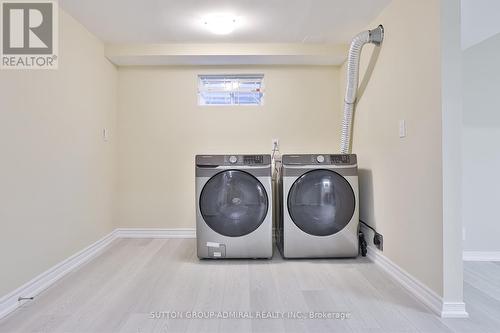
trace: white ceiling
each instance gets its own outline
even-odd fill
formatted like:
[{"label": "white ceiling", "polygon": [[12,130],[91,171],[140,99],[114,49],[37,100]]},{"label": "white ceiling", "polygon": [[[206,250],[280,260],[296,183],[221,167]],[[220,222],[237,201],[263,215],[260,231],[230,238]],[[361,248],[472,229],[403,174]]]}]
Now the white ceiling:
[{"label": "white ceiling", "polygon": [[[181,42],[208,43],[231,43],[235,42],[248,43],[347,43],[357,32],[364,29],[391,0],[178,0],[60,0],[61,6],[89,30],[104,41],[110,43],[177,43]],[[223,12],[242,17],[242,26],[230,35],[222,36],[213,35],[204,29],[201,21],[204,15]]]},{"label": "white ceiling", "polygon": [[499,33],[500,33],[500,21],[499,17],[500,9],[500,0],[461,0],[461,17],[462,49],[466,49],[475,45]]}]

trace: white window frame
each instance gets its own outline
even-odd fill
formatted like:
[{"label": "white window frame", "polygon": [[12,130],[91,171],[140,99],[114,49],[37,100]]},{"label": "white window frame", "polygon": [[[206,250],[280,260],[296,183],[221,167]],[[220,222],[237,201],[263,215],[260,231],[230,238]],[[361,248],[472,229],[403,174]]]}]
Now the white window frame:
[{"label": "white window frame", "polygon": [[[251,74],[200,74],[197,76],[198,92],[197,100],[198,106],[252,106],[256,107],[264,105],[265,91],[265,83],[264,74],[260,73],[253,73]],[[207,104],[203,102],[202,92],[229,92],[233,93],[244,92],[257,92],[254,90],[243,90],[239,88],[235,89],[230,87],[228,88],[216,90],[208,88],[204,90],[202,83],[205,78],[228,80],[228,84],[234,84],[234,81],[240,82],[246,79],[260,80],[260,88],[258,92],[261,92],[260,103],[252,104],[243,104],[237,103],[232,99],[235,97],[231,97],[231,103],[217,104]]]}]

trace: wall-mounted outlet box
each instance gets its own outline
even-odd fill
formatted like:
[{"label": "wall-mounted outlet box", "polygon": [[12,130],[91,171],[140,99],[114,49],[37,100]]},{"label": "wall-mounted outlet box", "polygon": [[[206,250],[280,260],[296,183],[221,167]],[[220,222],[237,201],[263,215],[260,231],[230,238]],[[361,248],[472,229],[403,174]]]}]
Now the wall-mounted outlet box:
[{"label": "wall-mounted outlet box", "polygon": [[383,236],[381,234],[377,233],[375,233],[373,241],[376,247],[381,251],[383,251]]},{"label": "wall-mounted outlet box", "polygon": [[279,143],[279,139],[275,138],[273,139],[272,140],[272,150],[280,150]]}]

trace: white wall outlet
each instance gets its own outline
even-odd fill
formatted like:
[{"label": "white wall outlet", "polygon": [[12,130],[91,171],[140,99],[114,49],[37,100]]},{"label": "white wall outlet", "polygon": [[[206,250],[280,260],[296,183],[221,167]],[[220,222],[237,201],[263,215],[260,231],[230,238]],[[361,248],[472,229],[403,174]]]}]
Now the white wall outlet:
[{"label": "white wall outlet", "polygon": [[273,140],[272,138],[272,150],[280,150],[279,143],[279,139],[274,138]]},{"label": "white wall outlet", "polygon": [[401,138],[405,138],[407,135],[406,121],[404,120],[400,120],[399,123],[399,137]]}]

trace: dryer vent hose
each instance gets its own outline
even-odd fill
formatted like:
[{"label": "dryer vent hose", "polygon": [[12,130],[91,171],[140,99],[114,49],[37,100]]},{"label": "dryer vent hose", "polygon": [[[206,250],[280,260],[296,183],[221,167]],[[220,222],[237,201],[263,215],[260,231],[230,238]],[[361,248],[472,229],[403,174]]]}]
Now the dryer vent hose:
[{"label": "dryer vent hose", "polygon": [[382,25],[380,25],[375,29],[361,32],[356,36],[353,39],[351,43],[348,56],[347,71],[347,77],[346,92],[344,102],[344,110],[342,127],[341,148],[341,154],[349,154],[351,151],[351,144],[354,108],[358,88],[359,74],[359,66],[361,51],[364,45],[368,43],[374,44],[378,46],[382,43],[384,36],[384,30]]}]

